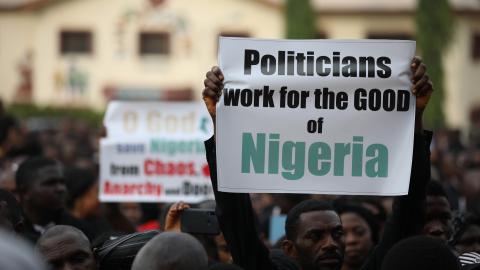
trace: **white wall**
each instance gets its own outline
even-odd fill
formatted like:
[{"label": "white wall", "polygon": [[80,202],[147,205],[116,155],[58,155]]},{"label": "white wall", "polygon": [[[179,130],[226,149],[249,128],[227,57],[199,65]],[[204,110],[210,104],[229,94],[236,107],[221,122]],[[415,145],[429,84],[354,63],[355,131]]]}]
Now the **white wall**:
[{"label": "white wall", "polygon": [[20,83],[20,78],[18,70],[21,60],[25,57],[27,52],[33,49],[34,16],[29,14],[4,14],[0,13],[0,97],[7,102],[10,102],[13,98],[16,89]]},{"label": "white wall", "polygon": [[[131,10],[135,12],[143,10],[145,2],[136,0],[78,0],[52,6],[41,15],[37,23],[38,29],[35,39],[36,51],[43,51],[35,63],[36,74],[35,79],[36,94],[35,100],[41,104],[60,103],[59,92],[55,90],[54,73],[67,67],[72,58],[59,55],[58,34],[62,29],[84,29],[93,31],[94,41],[94,53],[90,56],[79,56],[74,58],[75,63],[88,74],[89,90],[85,103],[98,108],[104,108],[103,90],[106,85],[148,87],[157,89],[178,88],[194,88],[197,99],[202,95],[204,74],[216,63],[216,38],[221,31],[237,31],[248,32],[252,36],[276,38],[281,37],[283,30],[281,14],[268,6],[250,1],[234,0],[191,1],[187,0],[168,1],[158,14],[144,13],[141,18],[130,20],[126,25],[124,34],[125,54],[120,58],[117,53],[116,30],[114,26],[118,24],[122,15]],[[143,58],[138,55],[138,33],[142,30],[166,30],[172,32],[172,54],[166,57]],[[178,18],[184,19],[186,26],[184,32],[176,30]]]}]

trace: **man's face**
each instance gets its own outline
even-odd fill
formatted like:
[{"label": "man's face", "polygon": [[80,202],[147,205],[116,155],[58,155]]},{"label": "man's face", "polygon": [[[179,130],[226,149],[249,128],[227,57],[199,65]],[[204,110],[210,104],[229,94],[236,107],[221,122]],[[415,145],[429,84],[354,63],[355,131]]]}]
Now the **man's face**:
[{"label": "man's face", "polygon": [[32,208],[42,212],[49,211],[55,213],[64,208],[66,196],[66,187],[63,172],[59,166],[48,166],[38,170],[36,177],[31,185],[25,193],[24,201]]},{"label": "man's face", "polygon": [[84,239],[83,236],[69,232],[46,239],[38,246],[38,250],[42,255],[53,270],[95,270],[96,266],[93,254],[89,246],[88,240]]},{"label": "man's face", "polygon": [[119,208],[121,212],[130,223],[135,226],[139,225],[141,221],[142,215],[142,210],[140,206],[140,204],[133,202],[124,202],[119,204]]},{"label": "man's face", "polygon": [[452,215],[449,202],[444,196],[427,196],[427,220],[423,230],[424,234],[447,241],[449,240],[452,234],[453,229],[452,220]]},{"label": "man's face", "polygon": [[343,259],[345,248],[343,228],[339,216],[333,211],[314,211],[300,214],[299,223],[297,229],[297,237],[294,243],[296,254],[295,258],[301,266],[303,270],[333,270],[340,269]]},{"label": "man's face", "polygon": [[363,264],[373,246],[372,233],[368,224],[365,220],[358,215],[350,212],[351,213],[345,213],[341,215],[341,218],[345,235],[345,242],[346,246],[345,251],[345,264],[353,267],[358,268]]}]

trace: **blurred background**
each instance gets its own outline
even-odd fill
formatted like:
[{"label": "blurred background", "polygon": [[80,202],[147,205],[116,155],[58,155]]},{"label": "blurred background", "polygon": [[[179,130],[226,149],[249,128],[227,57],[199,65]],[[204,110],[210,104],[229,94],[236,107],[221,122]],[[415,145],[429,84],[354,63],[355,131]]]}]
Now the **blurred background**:
[{"label": "blurred background", "polygon": [[0,159],[4,169],[0,175],[0,187],[8,186],[16,167],[15,157],[38,153],[61,160],[65,165],[95,168],[98,161],[98,138],[104,134],[101,122],[108,101],[115,100],[200,101],[206,72],[217,62],[218,36],[229,36],[263,38],[380,39],[412,39],[417,41],[417,52],[428,66],[428,72],[434,82],[435,92],[426,115],[427,126],[436,131],[432,147],[433,178],[440,180],[449,191],[453,208],[480,213],[480,0],[135,0],[0,0],[0,98],[3,104],[0,108],[0,115],[11,115],[13,120],[4,121]]}]

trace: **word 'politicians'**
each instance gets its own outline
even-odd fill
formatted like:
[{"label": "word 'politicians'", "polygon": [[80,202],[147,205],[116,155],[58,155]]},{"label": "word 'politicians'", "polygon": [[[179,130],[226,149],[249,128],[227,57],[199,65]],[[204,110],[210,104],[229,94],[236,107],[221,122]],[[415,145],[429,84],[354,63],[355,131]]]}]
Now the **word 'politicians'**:
[{"label": "word 'politicians'", "polygon": [[346,167],[346,160],[351,159],[351,176],[356,177],[362,177],[365,175],[370,178],[384,178],[388,176],[388,148],[382,144],[363,145],[363,136],[353,136],[353,142],[328,144],[320,141],[312,143],[308,146],[306,142],[298,141],[280,141],[280,134],[273,134],[257,133],[255,139],[251,133],[242,133],[242,142],[241,173],[251,173],[252,169],[254,174],[281,174],[284,179],[289,180],[298,180],[303,177],[306,169],[314,176],[345,176]]},{"label": "word 'politicians'", "polygon": [[316,55],[314,51],[301,52],[289,51],[278,51],[276,56],[271,54],[267,54],[261,55],[257,50],[249,49],[244,50],[244,75],[252,75],[252,68],[256,73],[260,68],[260,72],[264,75],[280,75],[317,76],[326,77],[330,76],[337,77],[355,77],[372,78],[376,77],[385,78],[389,78],[393,72],[390,67],[391,61],[390,57],[383,56],[376,58],[372,56],[361,56],[357,57],[351,56],[343,56],[338,52],[334,51],[331,55]]}]

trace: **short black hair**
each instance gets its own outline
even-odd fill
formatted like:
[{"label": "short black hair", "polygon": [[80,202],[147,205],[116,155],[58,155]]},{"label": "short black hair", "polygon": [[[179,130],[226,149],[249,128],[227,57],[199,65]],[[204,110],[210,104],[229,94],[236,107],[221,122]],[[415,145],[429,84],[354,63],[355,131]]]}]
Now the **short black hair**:
[{"label": "short black hair", "polygon": [[294,207],[288,212],[285,225],[286,239],[293,241],[297,236],[297,232],[298,222],[301,214],[309,212],[318,211],[335,211],[331,203],[329,202],[310,199],[301,202]]},{"label": "short black hair", "polygon": [[446,190],[444,188],[440,182],[435,180],[431,180],[427,185],[426,195],[429,196],[438,196],[448,198]]},{"label": "short black hair", "polygon": [[174,270],[187,270],[191,269],[206,270],[208,269],[208,257],[202,245],[192,236],[190,234],[174,232],[164,232],[159,234],[145,244],[136,255],[131,268],[133,270],[153,269]]},{"label": "short black hair", "polygon": [[0,116],[0,145],[3,144],[6,139],[7,139],[9,130],[13,128],[18,128],[19,126],[18,121],[14,118],[12,116],[6,115],[4,116]]},{"label": "short black hair", "polygon": [[[372,213],[377,221],[381,224],[387,220],[387,213],[384,207],[379,200],[379,199],[371,197],[366,197],[364,198],[360,198],[360,205],[362,206],[365,204],[372,206],[377,209],[378,213]],[[363,208],[365,208],[369,210],[368,206]]]},{"label": "short black hair", "polygon": [[371,211],[359,205],[349,204],[344,204],[343,203],[335,205],[336,212],[340,215],[341,215],[345,213],[353,213],[357,215],[365,221],[369,227],[371,232],[371,235],[373,243],[377,243],[379,235],[378,236],[380,226],[378,221],[375,217]]},{"label": "short black hair", "polygon": [[56,160],[44,157],[34,157],[28,159],[22,163],[20,165],[17,171],[15,176],[16,186],[17,190],[22,191],[30,187],[31,185],[36,179],[37,174],[39,169],[51,166],[60,166],[60,163]]},{"label": "short black hair", "polygon": [[7,191],[2,189],[0,189],[0,202],[5,202],[7,211],[5,212],[6,214],[7,219],[14,225],[18,224],[19,222],[23,221],[23,217],[21,207],[20,205],[14,196],[14,195]]},{"label": "short black hair", "polygon": [[87,236],[79,229],[75,227],[68,225],[55,225],[55,226],[48,228],[40,237],[37,241],[36,245],[38,247],[42,246],[43,242],[47,239],[49,239],[53,237],[58,237],[59,235],[74,234],[82,239],[84,243],[90,247],[90,242]]},{"label": "short black hair", "polygon": [[92,186],[96,183],[97,179],[93,171],[89,169],[80,168],[76,167],[70,167],[65,169],[65,174],[66,186],[68,190],[69,195],[67,201],[67,206],[71,209],[74,205],[76,200],[81,197],[89,191]]},{"label": "short black hair", "polygon": [[449,247],[444,242],[439,239],[424,235],[407,238],[402,240],[397,243],[388,251],[383,260],[381,268],[383,270],[424,269],[447,270],[457,270],[461,269],[460,263]]}]

